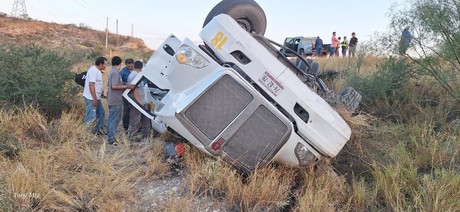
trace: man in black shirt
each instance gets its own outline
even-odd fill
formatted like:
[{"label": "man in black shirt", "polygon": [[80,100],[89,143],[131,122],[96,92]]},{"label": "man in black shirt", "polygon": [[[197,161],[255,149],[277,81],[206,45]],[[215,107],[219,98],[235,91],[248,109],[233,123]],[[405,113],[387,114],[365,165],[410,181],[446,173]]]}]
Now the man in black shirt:
[{"label": "man in black shirt", "polygon": [[352,37],[349,42],[349,56],[354,57],[355,57],[356,53],[356,50],[358,42],[358,38],[354,36],[356,35],[354,31],[352,34]]}]

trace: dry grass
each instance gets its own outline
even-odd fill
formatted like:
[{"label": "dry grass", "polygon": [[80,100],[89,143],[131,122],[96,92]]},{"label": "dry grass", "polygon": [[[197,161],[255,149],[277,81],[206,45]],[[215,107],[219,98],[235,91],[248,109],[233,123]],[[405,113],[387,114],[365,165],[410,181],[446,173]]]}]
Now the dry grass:
[{"label": "dry grass", "polygon": [[168,192],[168,201],[161,204],[160,204],[159,208],[161,208],[161,211],[168,212],[188,212],[192,206],[194,201],[197,197],[193,195],[182,197],[177,196],[174,192]]},{"label": "dry grass", "polygon": [[246,178],[247,182],[243,183],[237,179],[231,178],[227,180],[227,188],[228,192],[226,194],[228,200],[234,204],[239,204],[239,207],[250,211],[262,209],[265,210],[278,210],[285,207],[289,204],[289,198],[291,195],[291,189],[295,183],[296,171],[285,167],[276,167],[278,168],[269,167],[257,170]]},{"label": "dry grass", "polygon": [[301,173],[302,179],[300,188],[296,193],[298,203],[296,209],[297,211],[301,211],[306,208],[312,211],[337,211],[345,200],[347,194],[346,190],[347,186],[344,178],[335,173],[327,160],[320,162],[317,167],[312,166],[307,170]]},{"label": "dry grass", "polygon": [[238,173],[229,165],[219,160],[215,160],[195,149],[191,149],[187,154],[186,162],[189,174],[187,176],[188,185],[191,196],[197,196],[208,195],[223,200],[233,207],[241,210],[248,211],[267,210],[265,211],[279,210],[288,205],[291,194],[291,189],[296,181],[296,170],[291,168],[281,166],[279,167],[267,167],[256,170],[248,176],[244,176]]},{"label": "dry grass", "polygon": [[[452,177],[451,181],[440,177],[458,175],[460,169],[458,158],[460,150],[458,125],[445,124],[444,130],[437,131],[433,124],[429,123],[413,122],[407,125],[389,123],[376,122],[372,123],[379,128],[358,128],[353,130],[355,134],[347,146],[336,159],[337,163],[335,165],[339,172],[346,176],[349,182],[349,190],[346,210],[354,210],[385,209],[395,211],[441,211],[440,201],[453,211],[458,210],[458,198],[460,193],[456,188],[458,184],[458,177]],[[434,185],[442,187],[442,191],[433,189]],[[445,188],[447,183],[450,188]],[[429,198],[429,202],[425,198]]]},{"label": "dry grass", "polygon": [[364,113],[356,114],[352,114],[347,110],[344,108],[336,108],[337,111],[344,119],[350,126],[351,128],[366,127],[370,127],[370,123],[376,121],[376,118],[373,116],[369,114]]},{"label": "dry grass", "polygon": [[2,135],[8,135],[14,145],[20,149],[19,153],[11,159],[5,158],[3,153],[0,157],[0,169],[4,170],[0,176],[6,191],[6,198],[3,202],[13,202],[2,210],[30,210],[85,211],[120,211],[135,203],[134,185],[140,181],[153,176],[167,175],[169,172],[159,156],[161,147],[154,143],[138,150],[125,146],[115,149],[106,145],[104,141],[90,134],[84,133],[90,131],[82,125],[78,115],[73,111],[63,114],[61,119],[54,122],[48,123],[33,107],[22,111],[8,112],[4,111],[0,112],[0,122],[2,126]]},{"label": "dry grass", "polygon": [[383,168],[376,168],[374,173],[376,181],[376,193],[382,203],[388,204],[388,208],[392,210],[399,211],[456,211],[460,210],[460,202],[457,200],[460,195],[460,179],[458,172],[445,170],[435,169],[429,174],[418,175],[416,166],[404,166],[396,164]]},{"label": "dry grass", "polygon": [[375,204],[375,198],[376,200],[374,193],[370,190],[368,185],[365,181],[364,179],[354,179],[351,184],[349,188],[348,200],[347,201],[345,206],[346,206],[345,210],[348,211],[365,211],[371,204]]},{"label": "dry grass", "polygon": [[[352,138],[336,158],[324,160],[305,169],[297,169],[280,166],[272,166],[259,169],[249,175],[241,175],[225,162],[211,157],[192,147],[187,146],[182,167],[186,184],[179,192],[171,190],[157,208],[162,211],[205,211],[210,203],[219,203],[218,208],[239,211],[460,211],[460,160],[459,125],[455,121],[460,113],[460,106],[450,99],[428,79],[418,79],[410,83],[405,92],[409,92],[404,102],[382,101],[378,110],[386,110],[383,116],[376,116],[362,112],[356,115],[337,109],[352,129]],[[122,144],[116,148],[105,145],[105,140],[86,133],[88,129],[81,124],[81,111],[72,111],[62,114],[61,119],[50,122],[32,107],[22,110],[0,111],[0,211],[122,211],[134,208],[145,210],[137,205],[144,203],[139,188],[155,180],[163,180],[173,176],[170,166],[164,162],[162,141],[177,139],[172,135],[152,136],[147,145],[132,145],[124,135],[117,138]],[[378,58],[343,58],[319,59],[322,70],[343,70],[352,68],[362,74],[372,73],[382,60]],[[337,88],[346,83],[346,77],[332,81],[332,88]]]},{"label": "dry grass", "polygon": [[157,178],[162,178],[171,175],[170,169],[171,169],[169,165],[163,160],[163,146],[161,141],[163,141],[162,137],[157,138],[149,138],[153,141],[150,144],[136,151],[133,151],[131,156],[134,157],[137,155],[142,163],[145,164],[144,166],[136,167],[137,171],[141,174],[139,179],[146,180],[151,180]]},{"label": "dry grass", "polygon": [[318,58],[314,60],[320,64],[320,70],[325,71],[330,70],[341,71],[345,70],[350,69],[364,75],[373,73],[377,70],[377,66],[383,62],[384,62],[384,58],[375,57],[371,56],[366,57],[346,58],[339,57],[341,58],[333,57],[335,58]]},{"label": "dry grass", "polygon": [[51,135],[49,130],[47,126],[47,121],[45,117],[38,111],[31,106],[27,107],[29,108],[23,110],[19,109],[8,111],[2,109],[0,112],[2,115],[0,118],[0,126],[2,126],[2,131],[4,134],[8,134],[18,140],[24,141],[20,144],[35,145],[41,145],[41,143],[51,143]]}]

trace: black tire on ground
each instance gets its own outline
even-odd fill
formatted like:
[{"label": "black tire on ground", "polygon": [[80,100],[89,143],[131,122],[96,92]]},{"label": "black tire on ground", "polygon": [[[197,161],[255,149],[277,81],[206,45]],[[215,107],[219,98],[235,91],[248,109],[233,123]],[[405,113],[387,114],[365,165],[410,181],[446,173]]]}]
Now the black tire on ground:
[{"label": "black tire on ground", "polygon": [[339,100],[342,105],[351,113],[353,113],[358,107],[362,99],[362,97],[356,90],[351,87],[345,87],[339,92],[338,97]]},{"label": "black tire on ground", "polygon": [[204,22],[203,27],[207,25],[211,20],[215,16],[222,14],[226,14],[232,17],[242,28],[251,33],[253,32],[257,34],[264,35],[266,29],[267,23],[266,17],[264,12],[262,8],[253,0],[222,0],[209,12]]}]

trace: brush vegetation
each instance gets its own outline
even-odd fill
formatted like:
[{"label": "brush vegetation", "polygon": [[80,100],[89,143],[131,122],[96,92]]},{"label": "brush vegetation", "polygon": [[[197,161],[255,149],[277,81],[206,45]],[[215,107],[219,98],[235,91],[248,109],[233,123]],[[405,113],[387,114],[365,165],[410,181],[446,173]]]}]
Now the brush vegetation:
[{"label": "brush vegetation", "polygon": [[[365,96],[357,114],[341,113],[353,129],[352,138],[336,158],[323,161],[306,169],[297,169],[274,164],[257,170],[249,175],[241,175],[224,162],[209,157],[193,147],[187,146],[183,164],[186,186],[181,195],[171,192],[156,209],[167,211],[186,211],[194,206],[196,199],[206,198],[210,201],[221,202],[221,207],[239,211],[277,211],[282,210],[303,211],[307,208],[312,211],[360,211],[373,210],[408,211],[460,211],[460,164],[459,160],[460,106],[435,80],[417,72],[416,64],[402,58],[377,58],[364,56],[360,58],[321,59],[320,63],[340,71],[340,76],[333,79],[325,79],[336,88],[351,84]],[[174,174],[163,158],[162,142],[169,138],[152,135],[149,143],[140,147],[133,147],[125,137],[121,137],[121,145],[117,147],[106,146],[105,139],[87,133],[88,129],[82,125],[82,108],[62,110],[58,118],[51,119],[42,111],[43,106],[34,103],[27,106],[5,106],[0,113],[0,209],[6,211],[34,210],[81,211],[121,211],[139,204],[137,186],[149,181],[160,180]]]}]

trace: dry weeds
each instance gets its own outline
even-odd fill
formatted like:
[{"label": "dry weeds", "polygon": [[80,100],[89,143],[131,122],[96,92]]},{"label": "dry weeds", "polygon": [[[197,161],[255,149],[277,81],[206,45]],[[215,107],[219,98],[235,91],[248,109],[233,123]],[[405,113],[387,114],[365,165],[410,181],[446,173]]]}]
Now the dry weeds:
[{"label": "dry weeds", "polygon": [[[338,109],[352,129],[352,138],[336,158],[323,161],[306,169],[297,169],[280,166],[263,167],[248,175],[241,175],[228,164],[210,157],[194,147],[187,146],[183,162],[179,168],[185,186],[176,189],[167,188],[155,210],[166,211],[204,211],[210,208],[196,205],[212,203],[224,211],[390,211],[460,211],[460,186],[459,143],[460,131],[457,123],[449,121],[449,114],[454,117],[460,107],[443,97],[446,93],[423,84],[413,84],[408,88],[420,96],[412,95],[407,102],[382,105],[390,110],[392,115],[406,118],[405,124],[363,113],[353,115]],[[81,110],[63,113],[61,119],[49,122],[33,106],[23,110],[0,110],[0,210],[11,211],[103,211],[149,210],[149,207],[135,207],[151,200],[141,197],[140,189],[151,182],[164,181],[176,177],[170,166],[163,159],[162,141],[177,139],[172,135],[153,136],[143,145],[130,143],[124,135],[119,137],[120,145],[116,147],[106,145],[106,140],[86,133],[88,129],[81,124]],[[331,58],[322,60],[322,69],[340,70],[357,60]],[[360,72],[371,72],[380,59],[371,57],[360,66]],[[424,104],[420,99],[421,95],[427,100],[436,100],[437,105]]]},{"label": "dry weeds", "polygon": [[[138,182],[153,175],[164,175],[170,172],[164,168],[167,166],[160,161],[157,144],[150,145],[138,151],[131,148],[122,146],[116,149],[105,144],[105,140],[86,133],[88,129],[82,125],[78,115],[73,111],[63,114],[61,119],[48,124],[44,118],[34,108],[29,108],[23,111],[9,112],[3,111],[0,115],[0,120],[3,127],[2,135],[8,134],[17,142],[13,144],[21,148],[19,154],[11,160],[1,155],[0,166],[2,173],[0,177],[4,182],[8,199],[13,202],[13,206],[8,206],[7,210],[47,210],[70,211],[78,210],[83,211],[121,211],[134,202],[134,185]],[[11,123],[23,123],[15,126]]]}]

